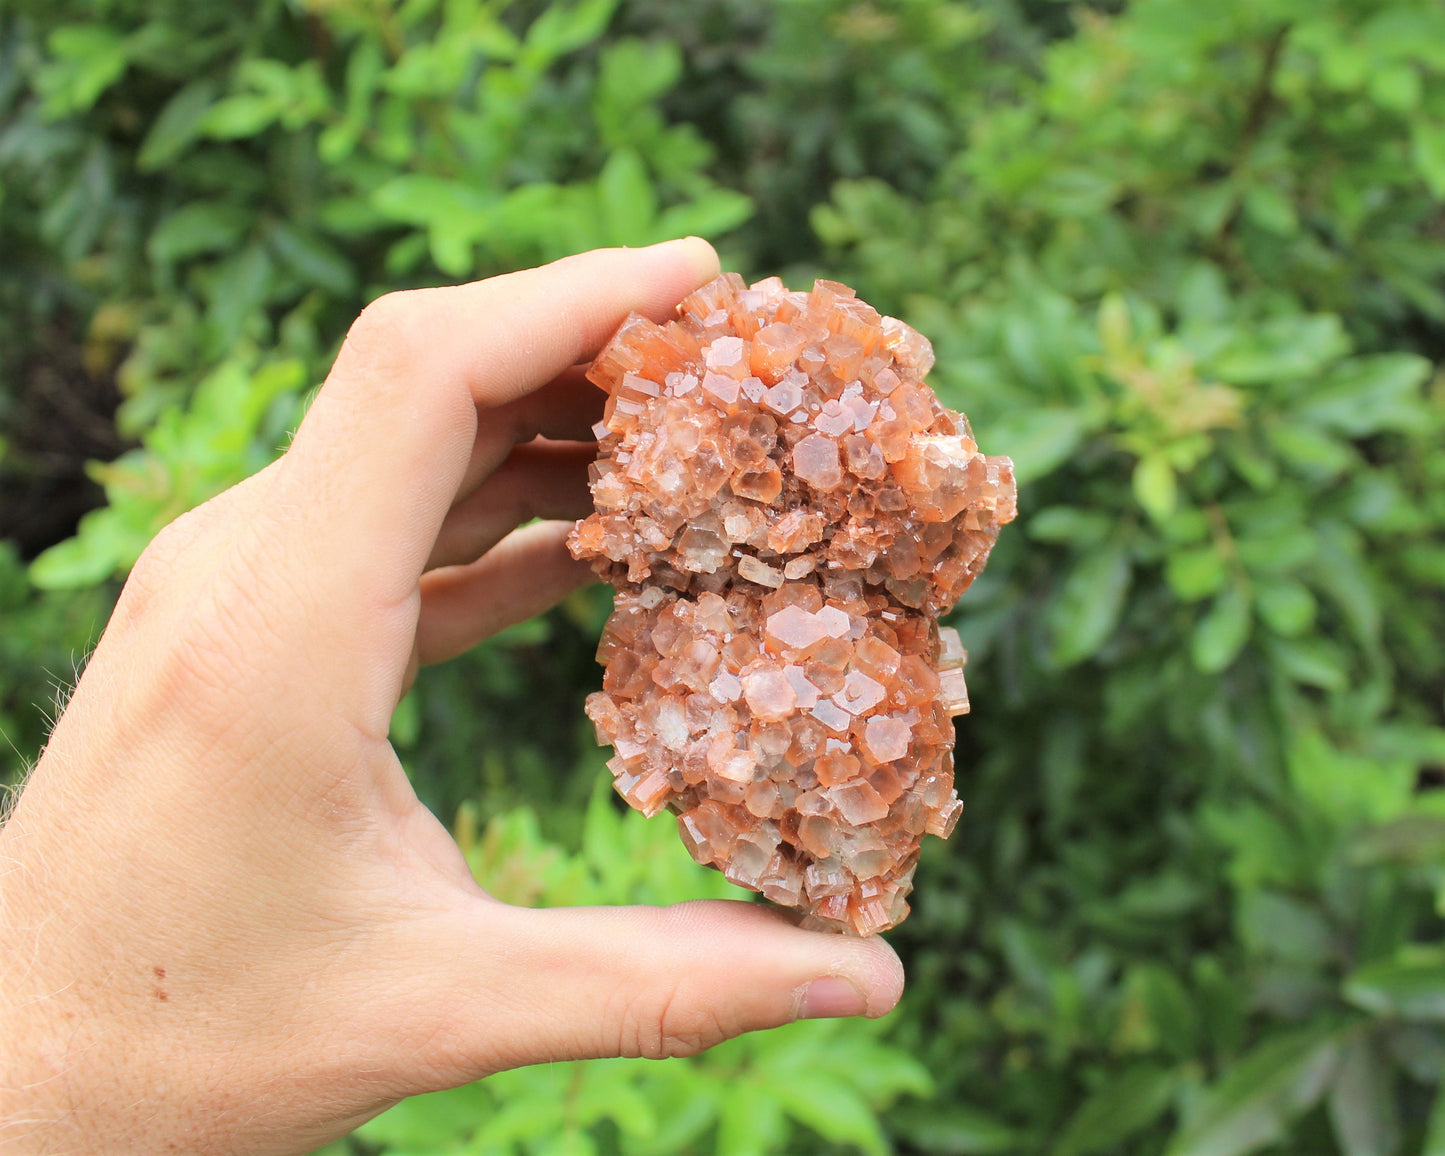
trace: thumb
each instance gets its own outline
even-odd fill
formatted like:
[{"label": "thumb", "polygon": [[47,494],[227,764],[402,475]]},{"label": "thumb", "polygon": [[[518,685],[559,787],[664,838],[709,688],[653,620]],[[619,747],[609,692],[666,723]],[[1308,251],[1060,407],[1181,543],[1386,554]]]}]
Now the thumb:
[{"label": "thumb", "polygon": [[[903,969],[895,952],[882,940],[800,930],[775,911],[747,902],[715,900],[688,902],[669,907],[527,909],[480,902],[486,926],[479,942],[457,955],[467,974],[449,1001],[453,1029],[471,1040],[455,1039],[466,1052],[464,1079],[504,1068],[555,1060],[621,1056],[658,1058],[694,1054],[734,1036],[804,1018],[884,1014],[895,1006],[903,990]],[[498,968],[498,983],[479,973]]]}]

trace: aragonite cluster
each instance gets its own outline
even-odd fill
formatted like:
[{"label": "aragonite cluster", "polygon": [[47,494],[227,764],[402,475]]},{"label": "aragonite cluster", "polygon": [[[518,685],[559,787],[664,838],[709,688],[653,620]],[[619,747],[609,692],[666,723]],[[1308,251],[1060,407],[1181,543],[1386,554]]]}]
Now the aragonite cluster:
[{"label": "aragonite cluster", "polygon": [[586,702],[621,796],[647,816],[670,808],[690,854],[775,902],[804,910],[805,924],[870,935],[902,921],[923,835],[949,836],[962,810],[952,779],[953,717],[969,710],[959,635],[936,624],[983,568],[1000,527],[1016,514],[1011,461],[979,453],[964,415],[943,407],[923,380],[934,359],[928,340],[901,322],[881,315],[841,284],[819,280],[809,293],[788,291],[776,277],[751,285],[727,273],[689,296],[667,325],[631,315],[596,359],[588,376],[608,394],[590,481],[596,512],[577,524],[569,546],[618,591],[597,655],[605,667],[603,688]]}]

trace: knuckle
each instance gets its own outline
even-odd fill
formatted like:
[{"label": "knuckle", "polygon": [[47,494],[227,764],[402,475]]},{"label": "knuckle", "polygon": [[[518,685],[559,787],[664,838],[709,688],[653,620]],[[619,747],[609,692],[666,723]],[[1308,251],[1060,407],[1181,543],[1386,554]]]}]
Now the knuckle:
[{"label": "knuckle", "polygon": [[279,645],[284,648],[283,625],[276,620],[277,608],[294,604],[295,599],[277,588],[277,577],[255,552],[234,543],[187,599],[172,627],[163,662],[164,679],[198,706],[206,702],[211,691],[223,703],[232,703],[237,693],[266,681],[272,664],[265,659]]},{"label": "knuckle", "polygon": [[410,365],[421,351],[415,348],[415,322],[424,308],[425,296],[430,290],[403,290],[389,293],[377,298],[366,306],[349,327],[339,360],[344,359],[366,369],[393,370]]},{"label": "knuckle", "polygon": [[236,686],[245,679],[250,667],[247,656],[255,652],[255,618],[246,593],[238,582],[229,579],[211,584],[207,597],[177,641],[177,656],[183,670],[188,672],[193,680],[204,685],[214,684],[217,690]]},{"label": "knuckle", "polygon": [[131,570],[126,583],[126,590],[153,596],[156,591],[167,585],[178,563],[192,549],[204,532],[209,522],[207,507],[203,505],[184,513],[166,525],[154,536],[141,553]]},{"label": "knuckle", "polygon": [[654,1059],[661,1059],[696,1055],[737,1034],[737,1030],[730,1030],[719,1018],[714,1009],[699,1002],[677,986],[658,993],[652,993],[628,1007],[624,1020],[621,1055]]},{"label": "knuckle", "polygon": [[208,730],[216,721],[229,717],[243,698],[252,673],[247,668],[245,631],[235,607],[213,597],[207,592],[184,623],[179,624],[169,645],[156,658],[152,671],[158,693],[168,702]]},{"label": "knuckle", "polygon": [[162,528],[145,547],[127,575],[108,629],[113,632],[133,627],[153,616],[156,609],[169,603],[172,590],[185,581],[186,562],[209,532],[214,520],[209,502],[182,514]]},{"label": "knuckle", "polygon": [[235,501],[224,496],[180,516],[156,534],[133,566],[97,653],[112,685],[111,723],[119,746],[135,750],[160,740],[171,746],[209,746],[221,737],[240,735],[247,750],[264,740],[267,727],[244,728],[246,712],[275,698],[274,689],[294,668],[294,623],[308,615],[266,539],[266,518],[237,518]]}]

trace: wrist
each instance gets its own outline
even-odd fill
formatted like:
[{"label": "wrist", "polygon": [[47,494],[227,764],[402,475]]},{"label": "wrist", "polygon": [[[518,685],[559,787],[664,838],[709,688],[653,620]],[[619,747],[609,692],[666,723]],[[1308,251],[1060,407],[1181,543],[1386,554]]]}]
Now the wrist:
[{"label": "wrist", "polygon": [[[44,816],[55,812],[64,792],[51,774],[36,772],[9,821],[0,827],[0,1014],[0,1156],[16,1153],[66,1154],[96,1151],[98,1139],[109,1153],[143,1149],[136,1126],[143,1115],[144,1095],[136,1095],[154,1066],[150,1035],[142,1024],[125,1023],[119,992],[130,985],[118,960],[106,953],[116,935],[100,933],[85,917],[86,900],[77,891],[76,863],[86,862]],[[95,882],[106,872],[105,861],[91,855],[83,880]],[[102,1108],[122,1105],[127,1115],[110,1118]]]},{"label": "wrist", "polygon": [[0,829],[0,974],[5,980],[0,986],[0,1153],[81,1151],[82,1136],[74,1127],[75,1056],[90,1051],[92,1026],[77,1006],[77,975],[66,976],[55,973],[56,960],[74,956],[72,948],[64,943],[67,921],[52,911],[49,918],[38,903],[36,880],[43,872],[37,858],[38,833],[31,829],[23,805]]},{"label": "wrist", "polygon": [[40,950],[43,923],[29,913],[20,893],[24,868],[17,865],[5,840],[6,829],[0,828],[0,863],[5,863],[6,875],[0,882],[0,974],[6,978],[0,989],[0,1153],[61,1152],[81,1151],[82,1135],[74,1128],[75,1054],[88,1051],[90,1025],[74,1006],[74,992],[47,975],[48,965]]}]

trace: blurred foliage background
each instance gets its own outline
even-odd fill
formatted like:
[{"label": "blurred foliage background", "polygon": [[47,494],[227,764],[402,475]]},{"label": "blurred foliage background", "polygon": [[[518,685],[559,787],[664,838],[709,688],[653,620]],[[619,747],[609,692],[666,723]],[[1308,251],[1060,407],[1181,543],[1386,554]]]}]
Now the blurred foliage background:
[{"label": "blurred foliage background", "polygon": [[[934,339],[939,393],[969,413],[986,450],[1016,457],[1022,513],[959,610],[976,713],[960,721],[959,787],[969,806],[954,840],[926,848],[912,918],[891,936],[911,972],[903,1007],[883,1024],[810,1024],[731,1044],[697,1060],[557,1065],[406,1103],[333,1148],[334,1153],[864,1153],[1445,1156],[1445,386],[1445,15],[1437,0],[451,0],[5,0],[0,9],[0,756],[12,781],[42,745],[47,713],[97,635],[126,570],[158,527],[274,457],[359,307],[384,290],[480,276],[589,247],[701,232],[745,275],[834,276]],[[398,711],[393,735],[424,799],[451,822],[483,882],[519,903],[665,901],[730,891],[682,854],[669,825],[617,812],[580,716],[606,599],[594,590],[424,676]]]}]

